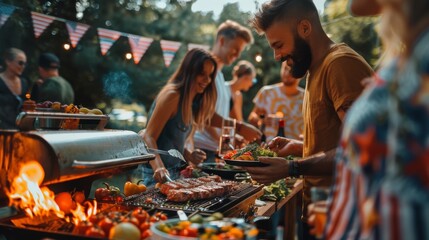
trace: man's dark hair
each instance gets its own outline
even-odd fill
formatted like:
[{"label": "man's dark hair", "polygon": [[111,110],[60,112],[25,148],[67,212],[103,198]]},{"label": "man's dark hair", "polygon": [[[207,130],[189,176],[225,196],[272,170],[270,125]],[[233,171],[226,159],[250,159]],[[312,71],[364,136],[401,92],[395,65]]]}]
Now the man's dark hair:
[{"label": "man's dark hair", "polygon": [[250,29],[247,28],[234,21],[230,20],[228,20],[224,22],[218,27],[217,34],[217,39],[221,36],[223,36],[229,39],[235,39],[239,37],[246,41],[245,42],[250,44],[253,43],[253,37]]},{"label": "man's dark hair", "polygon": [[299,20],[304,18],[313,19],[319,19],[318,13],[317,9],[312,0],[271,0],[271,1],[264,3],[255,15],[251,22],[251,23],[255,29],[259,34],[263,34],[275,21],[280,20]]}]

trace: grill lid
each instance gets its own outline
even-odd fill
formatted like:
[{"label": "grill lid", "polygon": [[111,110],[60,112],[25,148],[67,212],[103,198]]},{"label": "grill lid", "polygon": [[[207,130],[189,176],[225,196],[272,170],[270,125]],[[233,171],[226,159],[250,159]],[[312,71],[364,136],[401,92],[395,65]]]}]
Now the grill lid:
[{"label": "grill lid", "polygon": [[114,130],[106,130],[102,131],[90,130],[77,130],[75,131],[61,130],[59,131],[31,131],[27,132],[11,131],[0,131],[0,143],[3,147],[0,150],[0,170],[6,172],[9,178],[16,175],[19,171],[21,164],[33,160],[38,161],[44,169],[45,173],[45,184],[65,181],[116,169],[119,167],[126,167],[139,164],[154,159],[155,155],[148,153],[146,146],[142,139],[139,135],[132,131]]}]

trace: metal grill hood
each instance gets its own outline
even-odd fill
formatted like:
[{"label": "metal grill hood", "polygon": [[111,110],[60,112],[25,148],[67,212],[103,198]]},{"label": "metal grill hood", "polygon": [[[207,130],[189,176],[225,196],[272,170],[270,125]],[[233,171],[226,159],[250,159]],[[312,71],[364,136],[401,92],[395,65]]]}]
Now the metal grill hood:
[{"label": "metal grill hood", "polygon": [[139,135],[132,131],[114,130],[105,130],[101,131],[93,130],[78,130],[74,131],[66,130],[60,130],[58,131],[31,131],[27,132],[13,131],[0,131],[0,169],[3,181],[5,177],[9,180],[18,174],[21,164],[29,161],[34,160],[40,163],[44,169],[45,173],[44,184],[61,182],[114,170],[120,168],[139,164],[154,159],[154,155],[148,153],[146,146],[142,139]]}]

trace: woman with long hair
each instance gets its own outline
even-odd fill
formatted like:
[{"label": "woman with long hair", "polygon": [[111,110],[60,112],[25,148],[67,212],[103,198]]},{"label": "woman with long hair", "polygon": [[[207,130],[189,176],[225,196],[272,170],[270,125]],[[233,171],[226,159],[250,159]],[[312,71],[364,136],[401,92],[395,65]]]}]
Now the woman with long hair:
[{"label": "woman with long hair", "polygon": [[4,70],[0,74],[0,129],[12,129],[16,128],[15,120],[22,107],[23,101],[25,100],[25,96],[28,91],[29,85],[25,79],[21,77],[26,65],[26,54],[22,50],[15,48],[10,48],[5,51],[3,58],[4,60]]},{"label": "woman with long hair", "polygon": [[[162,89],[156,98],[151,108],[149,115],[149,120],[146,129],[142,135],[144,140],[149,147],[164,150],[177,149],[184,155],[186,159],[194,164],[200,163],[205,157],[204,151],[196,150],[192,152],[185,149],[185,143],[187,139],[193,135],[193,131],[200,129],[209,124],[214,112],[216,100],[216,89],[213,83],[216,74],[217,64],[212,55],[203,49],[192,49],[186,55],[177,70]],[[164,181],[165,175],[169,175],[174,179],[179,176],[181,161],[173,157],[157,155],[155,159],[149,163],[142,166],[146,185],[153,185],[155,181],[160,182]]]},{"label": "woman with long hair", "polygon": [[255,68],[251,62],[244,60],[240,60],[234,67],[232,73],[233,79],[226,83],[231,89],[230,116],[238,120],[239,121],[243,121],[243,98],[242,91],[247,92],[253,85],[256,80],[255,75],[256,77],[256,72]]}]

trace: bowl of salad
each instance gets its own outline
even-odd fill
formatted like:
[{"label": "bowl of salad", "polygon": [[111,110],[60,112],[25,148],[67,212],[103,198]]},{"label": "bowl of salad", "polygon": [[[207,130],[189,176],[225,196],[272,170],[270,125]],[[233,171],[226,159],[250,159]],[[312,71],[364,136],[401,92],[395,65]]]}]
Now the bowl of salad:
[{"label": "bowl of salad", "polygon": [[[175,240],[179,239],[183,240],[210,239],[220,239],[218,240],[227,239],[246,239],[255,240],[257,239],[258,231],[255,226],[244,222],[244,219],[236,218],[223,218],[222,213],[214,213],[212,216],[204,218],[200,215],[197,214],[188,220],[184,221],[177,219],[172,219],[155,223],[151,227],[154,239],[171,240]],[[216,217],[215,215],[220,215],[220,217]]]}]

